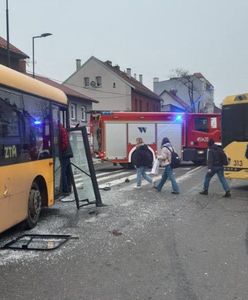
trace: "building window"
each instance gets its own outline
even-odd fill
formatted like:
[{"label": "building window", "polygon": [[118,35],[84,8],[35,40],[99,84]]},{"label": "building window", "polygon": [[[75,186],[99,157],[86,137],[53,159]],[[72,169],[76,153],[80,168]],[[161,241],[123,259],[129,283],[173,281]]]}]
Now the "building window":
[{"label": "building window", "polygon": [[70,114],[71,120],[75,120],[76,118],[76,105],[75,104],[71,104],[70,107]]},{"label": "building window", "polygon": [[86,108],[87,107],[83,106],[81,108],[81,119],[82,121],[86,121]]},{"label": "building window", "polygon": [[100,76],[96,76],[96,83],[97,87],[101,87],[102,85],[102,77]]},{"label": "building window", "polygon": [[147,101],[146,107],[147,105],[146,110],[148,113],[149,109],[149,103]]},{"label": "building window", "polygon": [[143,101],[139,100],[139,110],[141,113],[142,109],[142,102]]},{"label": "building window", "polygon": [[113,88],[116,88],[116,84],[117,83],[113,82]]},{"label": "building window", "polygon": [[89,77],[84,77],[84,86],[87,87],[89,86],[90,82]]}]

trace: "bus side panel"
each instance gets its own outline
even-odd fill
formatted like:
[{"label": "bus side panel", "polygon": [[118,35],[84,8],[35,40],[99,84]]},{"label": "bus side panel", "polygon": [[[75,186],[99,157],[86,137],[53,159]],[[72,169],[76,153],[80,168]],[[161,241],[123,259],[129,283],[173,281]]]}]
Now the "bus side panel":
[{"label": "bus side panel", "polygon": [[125,123],[116,123],[106,122],[105,125],[105,138],[104,142],[105,146],[105,158],[109,160],[122,159],[128,158],[127,157],[127,124]]},{"label": "bus side panel", "polygon": [[164,137],[168,137],[175,151],[175,153],[176,151],[181,159],[182,151],[182,124],[180,123],[159,123],[161,124],[157,124],[157,148],[161,150],[161,146],[162,140]]},{"label": "bus side panel", "polygon": [[248,159],[246,158],[247,146],[247,142],[236,142],[234,141],[227,145],[224,150],[228,158],[229,163],[227,167],[226,165],[224,168],[225,173],[225,177],[229,179],[243,179],[247,180],[248,178]]},{"label": "bus side panel", "polygon": [[27,218],[28,201],[30,188],[34,179],[39,175],[45,179],[48,192],[48,206],[50,206],[54,203],[53,178],[53,166],[52,159],[46,159],[48,160],[31,161],[33,162],[22,163],[14,165],[4,166],[0,168],[1,177],[0,185],[1,183],[0,196],[0,232],[1,232],[19,223]]}]

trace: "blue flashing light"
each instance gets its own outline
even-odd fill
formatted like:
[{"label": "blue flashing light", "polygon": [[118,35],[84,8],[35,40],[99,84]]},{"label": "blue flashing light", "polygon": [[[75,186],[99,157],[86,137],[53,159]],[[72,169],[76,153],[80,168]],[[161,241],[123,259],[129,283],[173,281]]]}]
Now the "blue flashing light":
[{"label": "blue flashing light", "polygon": [[182,115],[177,115],[175,119],[177,121],[182,121]]},{"label": "blue flashing light", "polygon": [[37,120],[35,122],[34,120],[34,125],[41,125],[41,121]]},{"label": "blue flashing light", "polygon": [[103,110],[102,115],[111,115],[113,113],[110,111],[104,111]]}]

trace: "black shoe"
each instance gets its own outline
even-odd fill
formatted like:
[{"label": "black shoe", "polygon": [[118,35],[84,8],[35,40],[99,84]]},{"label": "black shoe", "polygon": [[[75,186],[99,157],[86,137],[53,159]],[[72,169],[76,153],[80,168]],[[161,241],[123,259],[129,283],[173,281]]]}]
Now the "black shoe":
[{"label": "black shoe", "polygon": [[179,194],[179,192],[175,191],[170,192],[173,194]]},{"label": "black shoe", "polygon": [[223,197],[227,198],[230,197],[231,197],[231,195],[230,191],[227,191]]},{"label": "black shoe", "polygon": [[199,194],[204,195],[208,195],[208,191],[204,190],[200,192],[199,193]]}]

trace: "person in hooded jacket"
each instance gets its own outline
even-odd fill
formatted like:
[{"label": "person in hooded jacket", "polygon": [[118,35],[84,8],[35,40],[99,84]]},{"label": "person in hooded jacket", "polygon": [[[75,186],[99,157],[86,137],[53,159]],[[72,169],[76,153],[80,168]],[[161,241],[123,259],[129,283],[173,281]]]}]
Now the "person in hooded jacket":
[{"label": "person in hooded jacket", "polygon": [[156,156],[160,161],[161,166],[165,167],[161,178],[157,185],[154,185],[154,187],[159,193],[162,189],[162,188],[168,178],[171,182],[172,188],[172,194],[179,194],[179,188],[174,175],[173,171],[171,167],[171,154],[173,150],[173,148],[168,138],[164,137],[161,144],[161,150],[160,155]]},{"label": "person in hooded jacket", "polygon": [[137,180],[136,178],[137,183],[136,188],[140,188],[141,187],[142,177],[150,183],[154,183],[151,177],[146,174],[146,170],[151,166],[153,158],[151,153],[146,144],[144,144],[143,139],[139,137],[137,138],[136,139],[136,149],[134,152],[132,158],[134,166],[135,165],[137,173]]},{"label": "person in hooded jacket", "polygon": [[223,155],[223,151],[222,147],[215,144],[213,139],[210,139],[208,143],[208,151],[207,160],[208,170],[205,176],[203,187],[203,191],[200,192],[201,195],[208,195],[208,191],[210,182],[212,178],[216,173],[222,185],[225,192],[224,197],[231,197],[230,189],[228,184],[224,176],[224,169],[223,164],[224,166]]}]

